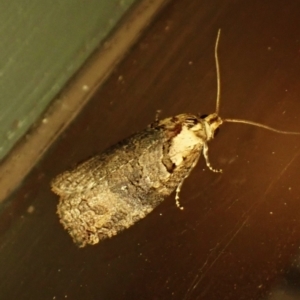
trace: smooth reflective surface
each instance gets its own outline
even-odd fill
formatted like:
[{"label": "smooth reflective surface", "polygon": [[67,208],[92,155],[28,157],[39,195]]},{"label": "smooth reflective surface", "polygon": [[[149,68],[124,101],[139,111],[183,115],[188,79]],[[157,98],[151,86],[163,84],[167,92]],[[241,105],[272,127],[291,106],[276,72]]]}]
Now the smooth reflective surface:
[{"label": "smooth reflective surface", "polygon": [[75,246],[60,224],[55,212],[58,199],[50,190],[49,182],[55,175],[146,126],[154,120],[157,109],[162,109],[161,118],[185,112],[208,114],[214,112],[216,92],[214,46],[218,28],[222,28],[219,50],[222,89],[220,115],[224,118],[239,118],[260,122],[283,130],[300,131],[300,3],[293,1],[245,1],[191,1],[173,1],[149,28],[140,41],[103,87],[97,93],[81,114],[33,171],[21,187],[1,209],[0,280],[0,294],[3,299],[248,299],[300,299],[299,251],[300,243],[300,137],[281,135],[243,124],[224,124],[216,138],[209,145],[210,160],[213,168],[223,168],[223,174],[216,174],[208,170],[202,158],[183,186],[180,200],[185,209],[181,211],[175,206],[174,194],[143,220],[119,235],[98,245],[80,249]]}]

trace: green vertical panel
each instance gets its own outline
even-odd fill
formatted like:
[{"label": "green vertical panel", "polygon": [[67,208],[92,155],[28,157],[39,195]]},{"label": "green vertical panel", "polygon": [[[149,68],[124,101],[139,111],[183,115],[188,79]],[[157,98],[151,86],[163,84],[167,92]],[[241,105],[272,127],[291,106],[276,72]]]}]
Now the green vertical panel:
[{"label": "green vertical panel", "polygon": [[116,25],[122,16],[136,0],[42,0],[12,0],[10,1],[1,1],[0,6],[0,160],[4,157],[16,142],[28,129],[67,81],[82,64],[95,48]]}]

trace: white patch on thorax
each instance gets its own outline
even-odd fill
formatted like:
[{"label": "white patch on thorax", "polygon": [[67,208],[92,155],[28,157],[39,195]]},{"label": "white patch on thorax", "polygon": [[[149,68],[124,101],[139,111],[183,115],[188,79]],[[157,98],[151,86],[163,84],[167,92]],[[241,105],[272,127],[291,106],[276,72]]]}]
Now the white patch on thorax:
[{"label": "white patch on thorax", "polygon": [[196,136],[195,132],[194,132],[190,129],[189,129],[185,126],[184,126],[179,134],[172,140],[172,144],[169,150],[170,159],[178,166],[179,165],[183,162],[183,157],[187,157],[191,151],[195,146],[200,144],[202,146],[203,142],[201,138]]}]

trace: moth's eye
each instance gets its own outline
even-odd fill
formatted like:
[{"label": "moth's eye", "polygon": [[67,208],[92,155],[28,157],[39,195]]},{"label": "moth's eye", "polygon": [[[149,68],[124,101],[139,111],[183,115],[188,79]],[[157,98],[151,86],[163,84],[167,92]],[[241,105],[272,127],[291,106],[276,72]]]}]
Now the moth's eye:
[{"label": "moth's eye", "polygon": [[209,115],[205,114],[200,116],[201,119],[204,119]]},{"label": "moth's eye", "polygon": [[220,122],[220,118],[216,115],[217,116],[211,115],[209,115],[205,120],[209,126],[218,127],[216,126],[214,125],[217,124]]}]

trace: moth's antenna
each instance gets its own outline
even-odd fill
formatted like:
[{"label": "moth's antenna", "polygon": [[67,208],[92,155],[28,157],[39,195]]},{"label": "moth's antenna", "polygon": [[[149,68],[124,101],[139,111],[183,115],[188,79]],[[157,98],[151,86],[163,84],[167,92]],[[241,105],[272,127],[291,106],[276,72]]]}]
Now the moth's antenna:
[{"label": "moth's antenna", "polygon": [[215,62],[216,66],[217,84],[217,90],[216,107],[216,114],[219,114],[220,98],[220,88],[221,90],[220,83],[220,71],[218,57],[218,47],[221,30],[220,28],[218,31],[215,47]]},{"label": "moth's antenna", "polygon": [[255,126],[278,133],[282,134],[299,135],[300,135],[300,132],[295,132],[285,131],[279,130],[263,124],[251,121],[239,119],[223,119],[223,122],[240,123],[247,124]]},{"label": "moth's antenna", "polygon": [[[216,112],[217,116],[219,114],[220,104],[220,94],[221,90],[220,77],[220,70],[218,56],[218,46],[220,37],[221,29],[219,29],[218,32],[216,41],[215,46],[215,63],[216,67],[217,83],[217,89],[216,108]],[[258,127],[278,133],[282,134],[299,135],[300,135],[300,132],[295,132],[285,131],[279,130],[263,124],[251,121],[239,119],[223,119],[222,122],[241,123],[250,125]]]}]

